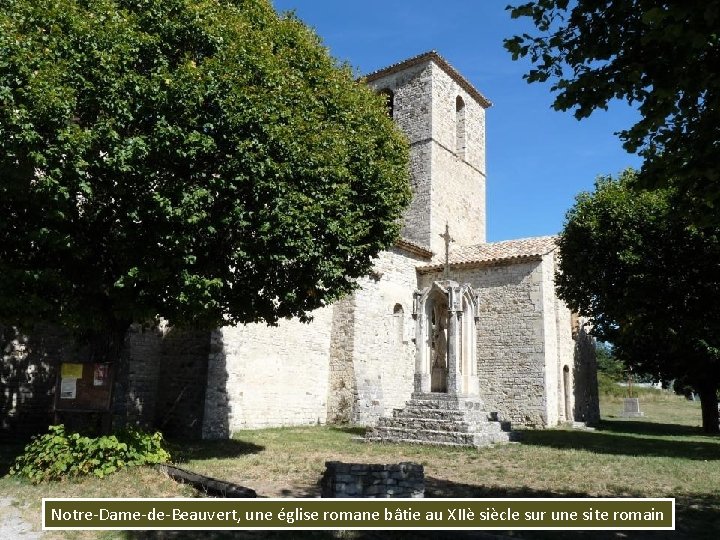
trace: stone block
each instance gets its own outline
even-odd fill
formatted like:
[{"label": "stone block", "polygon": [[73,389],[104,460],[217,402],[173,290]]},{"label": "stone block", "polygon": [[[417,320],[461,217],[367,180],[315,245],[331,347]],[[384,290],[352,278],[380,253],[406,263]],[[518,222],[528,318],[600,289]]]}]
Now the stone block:
[{"label": "stone block", "polygon": [[[398,464],[343,464],[336,462],[326,462],[326,469],[320,483],[323,497],[406,497],[424,493],[424,479],[423,466],[409,462]],[[392,478],[396,476],[404,478],[401,482]],[[339,469],[344,473],[338,474]]]}]

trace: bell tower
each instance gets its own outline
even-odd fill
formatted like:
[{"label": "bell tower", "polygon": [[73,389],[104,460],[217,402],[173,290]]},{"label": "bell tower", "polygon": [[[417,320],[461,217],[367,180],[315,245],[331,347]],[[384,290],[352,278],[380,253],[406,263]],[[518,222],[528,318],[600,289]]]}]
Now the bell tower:
[{"label": "bell tower", "polygon": [[410,163],[413,198],[404,218],[403,237],[432,250],[438,260],[444,255],[443,233],[447,224],[453,232],[455,243],[461,247],[486,242],[485,110],[492,104],[436,52],[431,51],[375,72],[365,78],[373,88],[387,96],[389,113],[409,139],[411,149]]}]

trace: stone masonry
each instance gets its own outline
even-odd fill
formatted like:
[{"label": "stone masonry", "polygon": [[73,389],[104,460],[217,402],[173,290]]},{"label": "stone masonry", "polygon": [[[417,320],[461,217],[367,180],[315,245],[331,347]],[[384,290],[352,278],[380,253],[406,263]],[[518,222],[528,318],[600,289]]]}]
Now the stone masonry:
[{"label": "stone masonry", "polygon": [[456,446],[483,447],[491,444],[508,442],[512,439],[508,423],[501,423],[497,418],[497,413],[487,411],[482,401],[476,398],[432,393],[428,394],[414,393],[405,406],[394,410],[392,417],[382,417],[378,423],[364,438],[369,441],[384,442],[397,442],[415,444],[426,444],[440,446]]},{"label": "stone masonry", "polygon": [[[401,241],[376,259],[374,270],[351,296],[316,312],[312,323],[282,322],[276,328],[254,325],[218,329],[211,349],[204,415],[204,437],[225,437],[239,429],[264,426],[346,422],[374,426],[377,439],[387,439],[391,429],[404,429],[404,439],[477,444],[507,440],[506,424],[540,428],[573,421],[593,422],[598,420],[597,391],[592,392],[594,363],[591,343],[576,341],[569,310],[556,297],[553,284],[557,249],[552,237],[485,243],[485,122],[490,102],[440,56],[431,51],[366,76],[367,84],[392,99],[392,116],[411,144],[410,169],[413,200],[405,215]],[[445,278],[470,285],[479,294],[475,324],[458,333],[466,373],[472,371],[478,395],[447,401],[447,396],[421,396],[413,386],[420,351],[431,346],[416,335],[413,293]],[[452,237],[447,277],[444,266],[446,225]],[[423,398],[437,408],[427,419],[421,416]],[[420,434],[423,430],[440,432],[445,420],[445,435]],[[442,410],[452,402],[458,410]],[[459,404],[473,405],[464,412]]]},{"label": "stone masonry", "polygon": [[327,461],[326,470],[321,480],[322,497],[327,498],[424,498],[424,471],[422,465],[408,462],[396,464],[376,464],[344,463],[336,461]]}]

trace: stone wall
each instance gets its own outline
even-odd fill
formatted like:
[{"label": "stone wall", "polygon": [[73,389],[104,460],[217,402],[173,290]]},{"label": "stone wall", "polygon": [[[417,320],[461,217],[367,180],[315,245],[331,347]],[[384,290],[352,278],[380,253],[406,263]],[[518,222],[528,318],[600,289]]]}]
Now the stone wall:
[{"label": "stone wall", "polygon": [[575,421],[585,422],[589,425],[596,425],[600,420],[599,399],[598,392],[597,369],[594,338],[589,335],[587,327],[581,324],[575,337],[574,362],[571,368],[574,380],[574,417]]},{"label": "stone wall", "polygon": [[[452,77],[438,65],[432,63],[432,95],[433,99],[432,116],[433,139],[440,145],[456,155],[480,174],[485,175],[485,109]],[[458,119],[456,113],[458,96],[463,101],[465,109],[464,116],[464,125],[465,150],[458,153],[457,134]],[[481,240],[476,239],[475,243]]]},{"label": "stone wall", "polygon": [[396,464],[373,464],[345,463],[329,460],[326,464],[326,470],[321,480],[322,497],[327,498],[420,498],[424,497],[424,474],[423,465],[407,462]]},{"label": "stone wall", "polygon": [[333,312],[329,358],[329,372],[327,416],[327,423],[343,424],[354,422],[356,416],[357,402],[357,388],[354,361],[354,342],[356,298],[354,293],[337,302],[333,307]]},{"label": "stone wall", "polygon": [[559,422],[570,422],[575,421],[575,372],[573,368],[575,361],[575,343],[572,331],[572,319],[570,310],[564,302],[555,297],[555,304],[558,350],[557,374],[559,391],[557,406],[557,413]]},{"label": "stone wall", "polygon": [[[461,245],[470,245],[485,241],[486,234],[485,195],[485,109],[442,68],[429,60],[422,63],[372,81],[371,85],[378,90],[390,90],[394,96],[393,118],[411,143],[410,171],[413,199],[405,217],[403,236],[429,248],[437,254],[445,253],[443,241],[440,237],[448,221],[455,241]],[[462,150],[458,146],[458,120],[456,111],[457,97],[462,99],[464,106],[462,136],[465,142]]]},{"label": "stone wall", "polygon": [[431,244],[431,195],[432,185],[430,179],[432,163],[433,142],[430,138],[426,140],[411,143],[410,160],[410,181],[412,193],[412,200],[404,215],[404,224],[401,232],[401,236],[429,249]]},{"label": "stone wall", "polygon": [[410,165],[411,186],[413,193],[413,199],[405,214],[402,236],[421,245],[430,246],[430,187],[432,132],[432,94],[433,74],[432,65],[429,61],[372,81],[369,85],[378,90],[388,89],[394,93],[393,119],[406,136],[411,146]]},{"label": "stone wall", "polygon": [[62,329],[48,325],[37,324],[28,335],[23,334],[13,327],[0,327],[0,352],[2,359],[0,366],[0,439],[10,439],[17,440],[27,438],[31,435],[44,432],[53,421],[53,412],[54,389],[58,360],[72,354],[73,342]]},{"label": "stone wall", "polygon": [[[181,331],[164,327],[145,328],[135,324],[126,335],[124,355],[127,366],[128,384],[117,386],[125,397],[117,399],[113,410],[124,418],[118,425],[128,424],[150,429],[161,429],[170,436],[200,437],[209,341],[209,332]],[[9,327],[0,329],[2,357],[0,416],[3,432],[14,437],[21,437],[45,431],[54,420],[54,394],[58,365],[62,362],[87,362],[87,348],[78,347],[70,335],[60,328],[45,324],[37,324],[26,336]],[[84,413],[64,413],[63,420],[79,428]]]},{"label": "stone wall", "polygon": [[600,420],[594,340],[582,326],[574,332],[572,314],[566,304],[556,296],[554,278],[557,265],[557,255],[554,253],[544,256],[543,267],[543,286],[545,291],[546,321],[553,321],[555,334],[554,345],[557,359],[553,359],[547,339],[546,373],[548,417],[547,425],[552,426],[562,422],[584,422],[588,424],[595,424]]},{"label": "stone wall", "polygon": [[[450,278],[461,283],[468,283],[480,293],[477,333],[478,374],[480,385],[480,396],[491,411],[497,411],[501,419],[511,421],[513,425],[529,427],[550,427],[565,421],[579,421],[593,423],[600,421],[594,343],[585,330],[573,336],[570,309],[556,296],[554,287],[555,253],[534,260],[511,261],[475,268],[451,269]],[[425,287],[442,276],[439,272],[422,275],[421,286]]]},{"label": "stone wall", "polygon": [[[542,427],[547,425],[545,386],[545,360],[543,308],[543,269],[541,260],[524,260],[526,261],[463,269],[451,269],[449,278],[460,283],[468,283],[480,293],[479,304],[479,319],[477,327],[477,355],[480,395],[490,411],[497,411],[501,420],[510,421],[516,426]],[[422,274],[421,287],[429,286],[433,280],[441,279],[441,273]]]},{"label": "stone wall", "polygon": [[127,389],[116,386],[115,391],[119,389],[125,393],[124,403],[115,405],[114,412],[125,415],[127,424],[149,429],[160,429],[169,437],[201,438],[210,337],[210,330],[183,330],[162,324],[150,327],[136,324],[131,327],[126,338],[125,360],[127,364],[128,382]]},{"label": "stone wall", "polygon": [[204,436],[209,438],[226,437],[238,429],[270,426],[352,422],[373,425],[379,417],[404,404],[412,392],[415,355],[412,314],[412,293],[417,285],[415,266],[425,259],[397,247],[379,254],[371,276],[361,280],[359,289],[352,295],[326,308],[315,311],[313,323],[305,324],[294,321],[281,321],[276,328],[258,324],[221,328],[213,337],[208,370],[208,387],[206,396]]},{"label": "stone wall", "polygon": [[393,408],[400,407],[409,399],[412,392],[415,361],[414,324],[412,317],[413,292],[417,286],[416,265],[423,261],[421,257],[396,249],[379,254],[374,266],[374,278],[364,278],[361,283],[362,287],[355,294],[354,336],[353,359],[356,382],[356,399],[354,421],[364,425],[374,425],[380,416],[390,414]]},{"label": "stone wall", "polygon": [[171,328],[164,334],[158,370],[155,425],[169,436],[181,436],[187,438],[201,438],[206,386],[208,359],[210,347],[210,330],[182,330]]},{"label": "stone wall", "polygon": [[554,255],[551,253],[543,257],[541,265],[542,279],[542,291],[543,327],[544,359],[545,367],[544,371],[545,387],[545,413],[544,426],[556,426],[560,420],[559,410],[563,389],[560,374],[562,362],[560,354],[558,316],[560,300],[556,296],[554,286]]},{"label": "stone wall", "polygon": [[455,245],[474,245],[485,241],[486,236],[485,219],[485,177],[479,173],[444,147],[434,143],[432,154],[434,171],[432,196],[431,249],[437,255],[436,260],[444,259],[445,245],[442,237],[447,223]]},{"label": "stone wall", "polygon": [[304,324],[296,320],[282,320],[275,326],[252,324],[221,328],[213,335],[208,368],[204,436],[211,438],[227,436],[240,429],[287,425],[316,424],[326,422],[329,373],[329,357],[334,306],[329,306],[313,312],[314,321]]},{"label": "stone wall", "polygon": [[[485,199],[485,109],[440,67],[432,64],[432,125],[433,131],[431,212],[430,247],[437,255],[444,255],[444,240],[439,236],[444,232],[447,221],[456,245],[472,245],[484,242],[486,238]],[[465,146],[464,151],[458,148],[457,133],[456,101],[459,96],[464,104],[464,130]]]},{"label": "stone wall", "polygon": [[128,423],[146,428],[154,425],[158,408],[158,383],[161,364],[160,359],[162,355],[164,333],[167,329],[164,325],[159,327],[147,327],[137,324],[132,326],[128,334],[126,344],[130,347],[127,355],[129,386],[126,393],[123,414],[126,414]]}]

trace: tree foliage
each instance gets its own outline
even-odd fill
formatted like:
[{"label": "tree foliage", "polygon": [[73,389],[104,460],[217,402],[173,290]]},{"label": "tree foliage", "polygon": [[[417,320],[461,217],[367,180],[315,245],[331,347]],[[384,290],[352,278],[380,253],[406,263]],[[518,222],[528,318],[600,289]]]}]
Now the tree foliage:
[{"label": "tree foliage", "polygon": [[73,330],[119,328],[160,315],[177,324],[214,325],[300,317],[348,292],[371,267],[371,258],[395,239],[402,210],[409,200],[407,144],[385,113],[382,100],[356,80],[350,68],[338,65],[313,33],[292,15],[278,17],[267,0],[0,0],[0,318],[12,323],[40,319],[58,322]]},{"label": "tree foliage", "polygon": [[646,372],[666,380],[682,377],[691,382],[702,396],[704,429],[718,432],[717,390],[720,386],[720,227],[699,228],[691,224],[688,216],[677,209],[678,192],[674,189],[640,190],[636,173],[629,169],[617,179],[606,177],[598,179],[594,193],[581,193],[569,213],[559,241],[562,257],[556,279],[558,294],[572,309],[590,318],[594,335],[615,345],[614,354],[638,372]]},{"label": "tree foliage", "polygon": [[556,93],[554,108],[558,110],[573,110],[578,119],[586,117],[597,109],[607,109],[612,100],[619,99],[639,106],[641,120],[619,134],[629,152],[639,152],[645,160],[639,177],[643,186],[667,186],[671,181],[677,183],[685,194],[682,202],[686,210],[700,211],[695,221],[720,223],[716,209],[720,202],[720,168],[717,157],[720,146],[720,74],[716,66],[720,65],[720,0],[578,0],[570,5],[569,0],[536,0],[510,9],[512,18],[529,17],[537,28],[538,35],[523,34],[506,40],[505,45],[515,58],[528,57],[535,66],[524,76],[530,82],[552,81],[552,91]]},{"label": "tree foliage", "polygon": [[614,351],[610,345],[599,341],[596,346],[596,359],[598,372],[602,373],[614,382],[627,380],[627,376],[626,369],[623,363],[615,357]]}]

